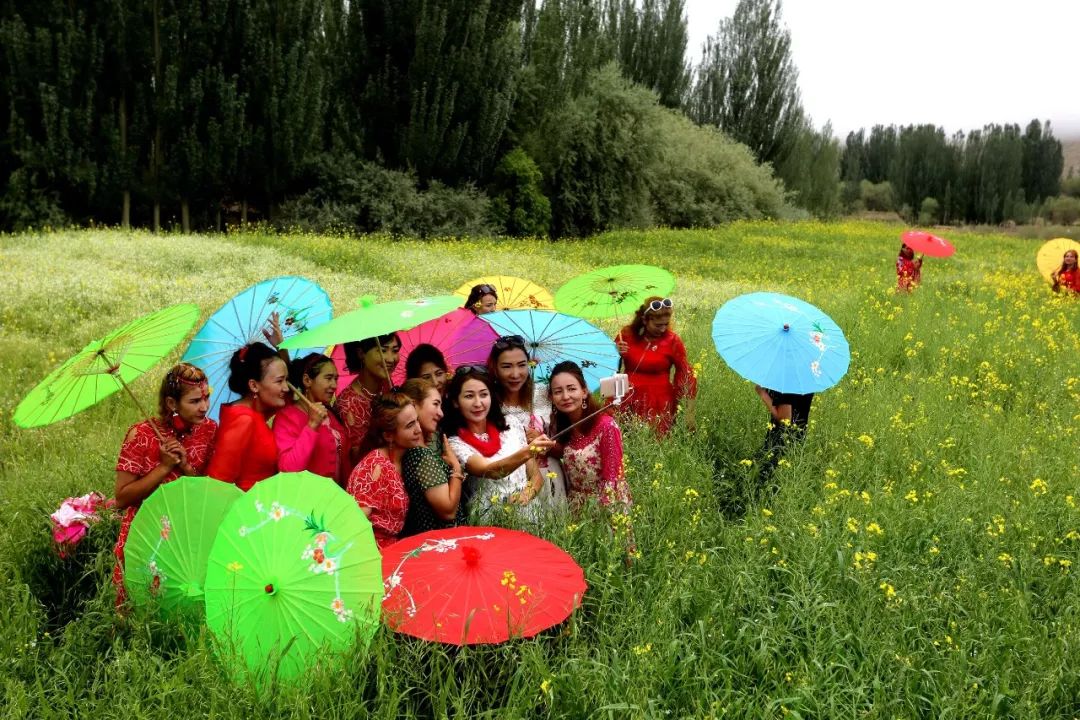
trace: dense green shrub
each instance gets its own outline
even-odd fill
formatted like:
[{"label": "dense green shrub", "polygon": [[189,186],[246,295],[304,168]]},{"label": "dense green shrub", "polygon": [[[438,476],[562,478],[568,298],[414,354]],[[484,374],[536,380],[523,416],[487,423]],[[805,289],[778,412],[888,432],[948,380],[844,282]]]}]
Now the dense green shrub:
[{"label": "dense green shrub", "polygon": [[885,181],[878,183],[872,183],[867,180],[863,180],[859,183],[861,200],[867,211],[891,211],[895,209],[895,195],[891,183]]},{"label": "dense green shrub", "polygon": [[768,167],[756,164],[748,148],[732,140],[714,128],[695,125],[680,113],[658,108],[656,114],[656,131],[654,138],[659,144],[659,151],[647,170],[647,181],[654,218],[657,223],[674,227],[707,227],[740,218],[761,218],[778,216],[784,203],[782,186],[772,175]]},{"label": "dense green shrub", "polygon": [[503,157],[495,169],[492,187],[489,192],[491,199],[491,214],[493,223],[510,236],[547,236],[551,222],[551,203],[542,191],[543,175],[533,159],[522,148],[515,148]]},{"label": "dense green shrub", "polygon": [[375,163],[367,162],[347,153],[338,155],[326,153],[308,167],[305,182],[311,189],[286,201],[278,210],[276,221],[278,225],[318,231],[332,230],[379,231],[425,237],[438,236],[454,237],[490,233],[491,229],[487,219],[489,202],[484,194],[471,185],[453,189],[435,181],[425,190],[418,189],[415,174],[387,169]]},{"label": "dense green shrub", "polygon": [[940,204],[934,197],[926,197],[921,202],[918,219],[920,224],[924,225],[937,224],[940,220]]},{"label": "dense green shrub", "polygon": [[645,175],[659,151],[654,120],[657,103],[655,94],[626,80],[615,65],[609,64],[591,74],[582,93],[551,113],[543,126],[530,136],[527,147],[544,173],[554,219],[552,231],[555,236],[583,235],[617,227],[650,225],[649,196]]},{"label": "dense green shrub", "polygon": [[1046,200],[1043,205],[1041,213],[1043,218],[1054,224],[1070,225],[1080,220],[1080,198],[1061,196]]}]

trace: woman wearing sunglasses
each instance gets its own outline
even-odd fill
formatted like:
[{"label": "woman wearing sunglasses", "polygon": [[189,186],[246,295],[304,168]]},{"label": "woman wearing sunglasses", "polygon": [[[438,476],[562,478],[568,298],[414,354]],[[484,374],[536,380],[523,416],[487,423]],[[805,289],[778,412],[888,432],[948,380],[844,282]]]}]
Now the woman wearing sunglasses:
[{"label": "woman wearing sunglasses", "polygon": [[505,504],[520,506],[520,515],[527,519],[536,519],[540,514],[541,503],[534,501],[544,488],[544,479],[535,458],[555,445],[544,435],[538,436],[530,443],[521,424],[504,416],[496,400],[495,385],[487,370],[481,366],[462,366],[457,369],[449,384],[443,424],[450,447],[467,473],[465,500],[470,514],[480,515],[485,523],[493,520],[493,509]]},{"label": "woman wearing sunglasses", "polygon": [[489,284],[479,284],[472,288],[463,308],[469,310],[477,315],[481,315],[493,312],[497,310],[498,296],[495,287]]},{"label": "woman wearing sunglasses", "polygon": [[[488,370],[494,379],[496,396],[501,410],[505,417],[515,420],[524,428],[529,441],[547,433],[552,412],[552,408],[547,385],[534,382],[525,339],[520,335],[507,335],[499,338],[494,344],[488,359]],[[560,506],[565,503],[566,495],[562,469],[559,461],[542,453],[537,459],[545,484],[538,499],[549,506]]]},{"label": "woman wearing sunglasses", "polygon": [[696,380],[687,359],[686,349],[681,339],[671,328],[674,308],[671,299],[654,296],[647,299],[636,312],[633,321],[616,335],[616,345],[633,391],[626,404],[630,411],[654,425],[659,435],[664,435],[673,427],[679,402],[686,398],[686,415],[687,427],[692,430],[695,426],[693,403],[697,391]]}]

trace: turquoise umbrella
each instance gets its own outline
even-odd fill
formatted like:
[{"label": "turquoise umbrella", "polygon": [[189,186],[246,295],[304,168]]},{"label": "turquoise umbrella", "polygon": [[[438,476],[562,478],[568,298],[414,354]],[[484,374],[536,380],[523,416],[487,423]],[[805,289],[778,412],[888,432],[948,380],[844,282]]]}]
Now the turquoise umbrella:
[{"label": "turquoise umbrella", "polygon": [[[277,312],[282,333],[287,340],[329,321],[332,315],[332,305],[326,292],[316,283],[300,277],[284,276],[266,280],[248,288],[228,301],[211,316],[195,336],[182,359],[203,369],[213,390],[208,415],[215,420],[219,417],[221,406],[238,398],[227,386],[231,357],[239,348],[256,341],[265,342],[264,330],[268,329],[271,315]],[[290,345],[291,348],[306,348],[293,355],[301,356],[310,352],[323,352],[326,344]]]},{"label": "turquoise umbrella", "polygon": [[716,313],[712,327],[712,336],[719,354],[734,371],[747,380],[776,391],[796,394],[817,393],[835,385],[846,373],[850,360],[849,345],[841,329],[828,315],[812,305],[791,296],[765,292],[758,292],[739,296],[725,303]]}]

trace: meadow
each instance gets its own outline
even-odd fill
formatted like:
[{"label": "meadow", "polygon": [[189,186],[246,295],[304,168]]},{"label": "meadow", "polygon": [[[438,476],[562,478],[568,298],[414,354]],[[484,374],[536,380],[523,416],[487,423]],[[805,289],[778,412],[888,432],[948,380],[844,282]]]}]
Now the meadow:
[{"label": "meadow", "polygon": [[[899,226],[874,223],[739,223],[708,231],[614,232],[580,241],[432,241],[258,233],[194,237],[94,230],[0,236],[4,280],[0,304],[0,698],[4,718],[353,717],[748,717],[837,718],[992,717],[1070,718],[1080,714],[1080,301],[1054,296],[1035,269],[1036,241],[990,234],[957,234],[954,258],[926,261],[923,286],[909,297],[894,293]],[[629,567],[602,519],[590,514],[544,533],[583,565],[590,588],[581,609],[566,623],[534,639],[498,646],[455,649],[400,638],[384,629],[340,671],[315,667],[301,685],[264,690],[226,680],[205,630],[176,626],[139,613],[118,619],[109,577],[115,523],[96,526],[74,555],[61,560],[50,543],[48,516],[64,497],[96,489],[111,495],[116,451],[136,412],[120,395],[58,425],[32,430],[13,428],[10,417],[20,398],[57,363],[121,322],[178,301],[196,302],[205,316],[246,285],[277,274],[301,274],[324,285],[339,310],[351,308],[362,293],[389,299],[450,292],[466,279],[491,271],[520,275],[553,289],[580,271],[622,262],[658,263],[677,274],[675,326],[686,342],[700,380],[696,433],[682,426],[659,444],[642,427],[624,427],[638,557]],[[713,314],[725,300],[755,289],[791,293],[823,308],[843,327],[854,353],[847,378],[815,399],[807,440],[781,463],[774,491],[756,486],[754,458],[766,432],[767,416],[751,385],[732,373],[715,354],[709,334]],[[150,403],[160,374],[151,373],[136,382],[135,391]]]}]

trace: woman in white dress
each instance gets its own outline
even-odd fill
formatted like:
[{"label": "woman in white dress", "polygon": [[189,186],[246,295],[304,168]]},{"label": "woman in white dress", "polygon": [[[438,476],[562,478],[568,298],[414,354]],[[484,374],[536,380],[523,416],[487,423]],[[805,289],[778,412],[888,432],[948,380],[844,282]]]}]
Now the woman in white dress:
[{"label": "woman in white dress", "polygon": [[[488,360],[488,369],[494,379],[496,396],[504,416],[517,420],[525,429],[527,439],[531,439],[548,433],[552,410],[547,384],[534,382],[525,339],[519,335],[507,335],[499,338],[494,344]],[[566,495],[563,472],[560,462],[544,453],[536,458],[545,483],[538,499],[546,506],[554,509],[563,508],[566,502]]]},{"label": "woman in white dress", "polygon": [[480,518],[480,522],[490,522],[497,517],[491,510],[507,505],[516,506],[523,519],[533,521],[539,519],[541,504],[536,498],[544,488],[544,479],[535,458],[555,445],[543,434],[528,442],[524,428],[518,421],[504,416],[495,398],[494,384],[487,370],[480,366],[462,366],[457,369],[447,389],[447,403],[443,424],[450,446],[466,473],[465,501],[471,516]]}]

